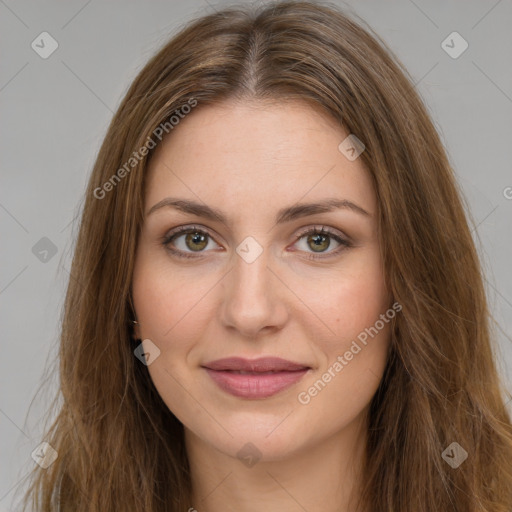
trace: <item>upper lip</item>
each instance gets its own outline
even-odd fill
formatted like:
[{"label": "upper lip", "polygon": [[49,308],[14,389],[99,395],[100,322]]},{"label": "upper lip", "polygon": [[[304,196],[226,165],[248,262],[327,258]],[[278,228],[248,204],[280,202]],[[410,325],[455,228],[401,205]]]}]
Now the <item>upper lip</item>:
[{"label": "upper lip", "polygon": [[246,371],[244,372],[295,371],[309,369],[309,366],[279,358],[273,357],[264,357],[256,359],[248,359],[237,357],[230,357],[217,360],[203,364],[202,366],[209,369],[219,371]]}]

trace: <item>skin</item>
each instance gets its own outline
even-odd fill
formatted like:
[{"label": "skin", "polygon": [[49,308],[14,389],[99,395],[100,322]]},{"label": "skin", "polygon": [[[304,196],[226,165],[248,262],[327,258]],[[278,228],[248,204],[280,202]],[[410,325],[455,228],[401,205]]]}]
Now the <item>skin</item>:
[{"label": "skin", "polygon": [[[138,244],[132,287],[138,338],[151,340],[162,352],[148,368],[155,387],[168,407],[184,425],[193,483],[193,508],[199,511],[351,511],[366,443],[368,407],[382,377],[389,349],[389,323],[305,405],[299,402],[297,394],[308,390],[366,328],[371,327],[392,304],[385,283],[377,233],[377,202],[371,179],[360,158],[350,162],[337,147],[350,134],[330,118],[308,104],[296,101],[272,103],[246,101],[200,106],[184,119],[156,149],[149,166],[145,197],[145,219]],[[311,367],[299,383],[269,398],[252,400],[234,397],[219,388],[200,365],[230,355],[252,359],[264,356],[278,356]],[[347,207],[275,224],[277,210],[300,203],[320,202],[328,198],[348,199],[368,212],[367,217]],[[196,201],[224,212],[225,223],[164,206],[147,215],[152,206],[169,196]],[[197,226],[211,235],[202,252],[182,234],[169,245],[199,257],[187,259],[174,256],[161,242],[174,227]],[[318,253],[307,235],[295,238],[310,228],[324,226],[352,243],[346,248],[328,236]],[[236,247],[248,236],[254,237],[264,252],[250,264],[237,254]],[[255,465],[247,467],[236,455],[249,442],[257,448]]]}]

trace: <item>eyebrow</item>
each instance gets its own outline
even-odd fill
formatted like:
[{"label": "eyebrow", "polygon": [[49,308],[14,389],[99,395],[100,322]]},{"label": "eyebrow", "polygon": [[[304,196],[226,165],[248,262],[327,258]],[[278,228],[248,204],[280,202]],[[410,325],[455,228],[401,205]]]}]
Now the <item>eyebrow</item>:
[{"label": "eyebrow", "polygon": [[[367,217],[371,217],[371,214],[360,206],[346,199],[327,199],[320,202],[310,203],[302,203],[290,206],[279,210],[276,216],[275,224],[280,224],[311,215],[333,211],[339,209],[347,209]],[[164,207],[176,209],[183,212],[226,224],[227,222],[226,216],[219,210],[191,200],[167,197],[152,206],[147,215],[148,216]]]}]

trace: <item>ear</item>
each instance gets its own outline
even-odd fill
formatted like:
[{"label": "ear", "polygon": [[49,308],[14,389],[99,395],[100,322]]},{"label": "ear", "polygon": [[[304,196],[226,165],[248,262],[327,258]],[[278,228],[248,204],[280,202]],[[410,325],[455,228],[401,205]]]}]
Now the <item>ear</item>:
[{"label": "ear", "polygon": [[130,307],[131,311],[129,314],[133,319],[129,320],[131,329],[132,331],[132,338],[135,340],[139,340],[141,339],[140,330],[140,326],[137,320],[133,303],[132,294],[131,289],[128,296],[128,300]]},{"label": "ear", "polygon": [[135,320],[133,320],[131,321],[132,325],[132,338],[135,340],[140,340],[141,338],[140,331],[140,327],[139,323]]}]

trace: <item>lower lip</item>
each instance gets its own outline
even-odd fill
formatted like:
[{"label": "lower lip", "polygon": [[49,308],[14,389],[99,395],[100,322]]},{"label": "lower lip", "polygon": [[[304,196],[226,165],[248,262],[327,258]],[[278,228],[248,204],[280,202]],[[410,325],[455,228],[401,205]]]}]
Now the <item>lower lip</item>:
[{"label": "lower lip", "polygon": [[263,399],[274,395],[290,387],[297,382],[307,373],[308,369],[293,371],[286,371],[271,373],[260,373],[242,374],[229,371],[219,371],[205,368],[212,379],[221,389],[237,397],[252,399]]}]

